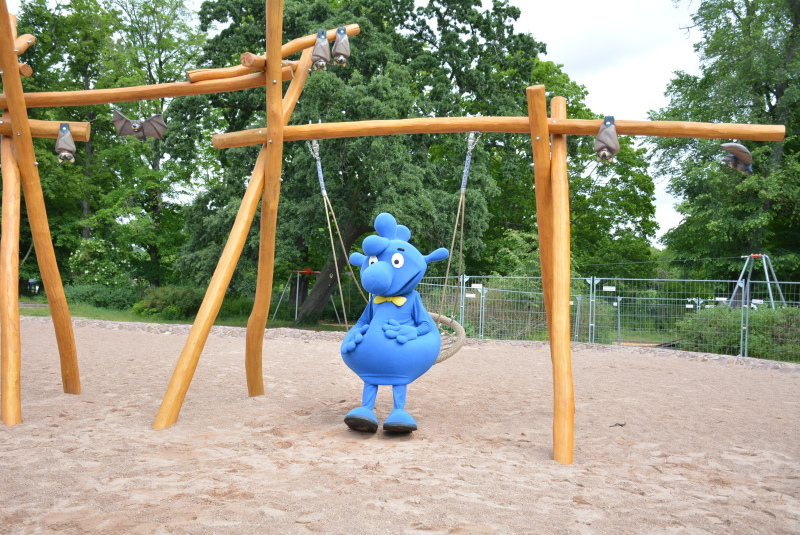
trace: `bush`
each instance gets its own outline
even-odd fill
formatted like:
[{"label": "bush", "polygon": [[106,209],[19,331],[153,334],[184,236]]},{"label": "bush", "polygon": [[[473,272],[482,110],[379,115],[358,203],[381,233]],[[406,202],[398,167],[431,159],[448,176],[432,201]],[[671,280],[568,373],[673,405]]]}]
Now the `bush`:
[{"label": "bush", "polygon": [[128,273],[130,266],[129,255],[120,250],[110,243],[100,238],[90,238],[81,240],[76,250],[70,254],[67,264],[72,274],[72,280],[76,285],[85,286],[101,285],[107,287],[125,287],[131,284]]},{"label": "bush", "polygon": [[253,298],[247,298],[232,296],[226,296],[221,306],[218,316],[221,318],[235,318],[248,317],[252,310],[254,302]]},{"label": "bush", "polygon": [[[747,356],[757,358],[787,361],[800,361],[800,308],[780,308],[775,310],[763,305],[759,310],[749,310],[748,347]],[[704,309],[686,317],[677,324],[680,341],[680,349],[730,355],[738,354],[740,349],[742,310],[728,307],[716,307],[711,309]]]},{"label": "bush", "polygon": [[183,319],[195,315],[198,311],[205,293],[205,289],[179,286],[165,286],[156,288],[149,288],[145,290],[143,299],[134,305],[133,312],[139,315],[148,316],[159,314],[165,319],[172,320]]},{"label": "bush", "polygon": [[142,287],[130,284],[112,287],[101,284],[67,285],[64,288],[68,301],[85,303],[100,308],[119,310],[123,310],[131,308],[142,296]]}]

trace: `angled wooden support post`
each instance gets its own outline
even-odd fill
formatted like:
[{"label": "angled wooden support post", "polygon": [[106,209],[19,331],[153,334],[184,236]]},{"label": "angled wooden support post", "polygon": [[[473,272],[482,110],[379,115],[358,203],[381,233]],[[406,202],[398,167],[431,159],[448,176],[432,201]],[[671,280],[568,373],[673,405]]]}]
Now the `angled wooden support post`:
[{"label": "angled wooden support post", "polygon": [[[554,136],[551,156],[545,90],[544,86],[534,86],[527,89],[529,120],[534,162],[534,173],[540,255],[554,379],[553,457],[556,461],[570,465],[573,460],[574,407],[569,342],[569,214],[566,160],[566,140],[564,135]],[[565,100],[555,97],[554,119],[562,118],[566,113]]]},{"label": "angled wooden support post", "polygon": [[13,25],[5,0],[0,0],[0,68],[3,72],[3,87],[13,131],[11,136],[16,154],[36,255],[52,315],[60,355],[63,392],[78,394],[81,388],[74,334],[68,307],[57,265],[49,227],[36,159],[33,147],[24,94],[17,65],[18,61],[14,49]]},{"label": "angled wooden support post", "polygon": [[157,431],[170,426],[176,422],[204,346],[212,326],[217,316],[226,291],[243,248],[263,190],[267,148],[263,146],[238,212],[232,229],[209,285],[202,303],[174,371],[153,426]]},{"label": "angled wooden support post", "polygon": [[258,272],[254,305],[247,323],[245,365],[249,396],[264,395],[262,369],[262,355],[264,331],[269,311],[272,289],[275,248],[275,238],[283,154],[283,136],[284,122],[280,73],[280,60],[283,14],[283,0],[267,0],[266,13],[266,46],[267,64],[266,105],[268,142],[266,146],[267,154],[266,174],[262,199]]},{"label": "angled wooden support post", "polygon": [[0,138],[0,165],[2,169],[2,237],[0,241],[0,375],[0,418],[8,427],[22,422],[20,394],[20,324],[18,303],[20,204],[20,180],[18,167],[14,157],[12,140],[6,135]]}]

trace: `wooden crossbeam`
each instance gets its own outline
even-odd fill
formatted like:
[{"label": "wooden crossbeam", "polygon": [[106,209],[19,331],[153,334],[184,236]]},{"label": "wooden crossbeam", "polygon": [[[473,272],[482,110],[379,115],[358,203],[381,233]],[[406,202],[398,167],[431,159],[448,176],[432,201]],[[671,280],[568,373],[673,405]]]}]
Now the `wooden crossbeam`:
[{"label": "wooden crossbeam", "polygon": [[[87,122],[57,121],[49,121],[29,119],[30,132],[32,137],[37,138],[43,138],[56,139],[59,133],[61,123],[67,123],[74,141],[85,142],[89,140],[91,135],[91,124]],[[11,120],[0,119],[0,135],[11,136],[13,131]]]},{"label": "wooden crossbeam", "polygon": [[[245,53],[240,57],[241,65],[215,69],[200,69],[187,72],[187,79],[191,82],[228,78],[245,75],[255,71],[266,69],[267,61],[265,56],[260,56],[250,53]],[[313,47],[316,41],[316,33],[289,42],[282,46],[278,55],[271,56],[268,52],[267,56],[285,58],[300,51]],[[360,34],[360,28],[358,24],[352,24],[345,27],[348,37]],[[337,29],[331,29],[326,32],[326,38],[330,41],[335,40]]]},{"label": "wooden crossbeam", "polygon": [[[229,92],[265,86],[266,78],[264,72],[259,72],[233,78],[211,80],[193,83],[189,82],[180,82],[120,88],[101,89],[55,92],[32,92],[23,94],[26,107],[59,107],[92,105],[184,96]],[[287,66],[281,70],[281,79],[285,81],[292,80],[292,68]],[[0,108],[8,108],[6,94],[0,94]]]},{"label": "wooden crossbeam", "polygon": [[[308,124],[288,126],[284,133],[284,141],[407,134],[460,133],[474,131],[504,133],[530,133],[527,117],[438,117],[392,120],[379,120]],[[759,125],[720,123],[697,123],[677,121],[639,121],[617,120],[615,124],[618,134],[666,137],[733,139],[760,141],[781,141],[785,135],[785,125]],[[603,119],[590,120],[549,118],[547,124],[549,134],[584,135],[597,135]],[[220,149],[261,144],[265,139],[265,133],[258,128],[242,131],[215,135],[212,139],[214,147]]]}]

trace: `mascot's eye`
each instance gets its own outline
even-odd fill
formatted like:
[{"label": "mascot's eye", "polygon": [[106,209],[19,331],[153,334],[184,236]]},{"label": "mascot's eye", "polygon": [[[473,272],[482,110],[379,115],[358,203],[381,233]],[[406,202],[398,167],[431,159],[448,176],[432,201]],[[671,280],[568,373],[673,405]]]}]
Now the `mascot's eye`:
[{"label": "mascot's eye", "polygon": [[402,267],[404,264],[404,259],[403,255],[399,253],[395,253],[392,257],[392,259],[391,259],[393,267],[398,268]]},{"label": "mascot's eye", "polygon": [[371,265],[377,262],[378,262],[378,260],[376,256],[370,256],[369,258],[368,265]]}]

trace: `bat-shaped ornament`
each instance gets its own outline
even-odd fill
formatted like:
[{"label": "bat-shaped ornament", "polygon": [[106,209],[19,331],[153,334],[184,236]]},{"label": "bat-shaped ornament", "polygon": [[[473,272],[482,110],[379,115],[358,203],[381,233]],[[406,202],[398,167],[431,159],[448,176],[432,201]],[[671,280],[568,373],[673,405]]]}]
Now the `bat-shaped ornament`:
[{"label": "bat-shaped ornament", "polygon": [[74,155],[76,148],[68,123],[61,123],[58,134],[55,149],[55,151],[58,155],[58,159],[59,165],[66,162],[71,163],[75,161]]},{"label": "bat-shaped ornament", "polygon": [[620,146],[616,130],[613,116],[606,116],[595,141],[594,145],[594,149],[597,155],[597,160],[611,161],[616,153],[620,150]]},{"label": "bat-shaped ornament", "polygon": [[326,31],[323,28],[317,31],[317,38],[312,53],[312,62],[314,70],[327,70],[327,64],[331,58],[331,52],[326,35]]},{"label": "bat-shaped ornament", "polygon": [[724,143],[720,146],[730,153],[722,158],[722,162],[732,168],[749,175],[753,174],[752,163],[752,156],[749,150],[744,145],[737,143]]},{"label": "bat-shaped ornament", "polygon": [[118,136],[123,136],[132,135],[143,141],[149,138],[161,139],[167,128],[167,126],[161,114],[154,115],[147,119],[142,118],[133,120],[129,119],[117,110],[114,110],[112,120],[117,130]]},{"label": "bat-shaped ornament", "polygon": [[339,66],[346,67],[348,58],[350,57],[350,48],[349,39],[346,32],[346,28],[343,26],[337,28],[336,36],[332,51],[334,64]]}]

